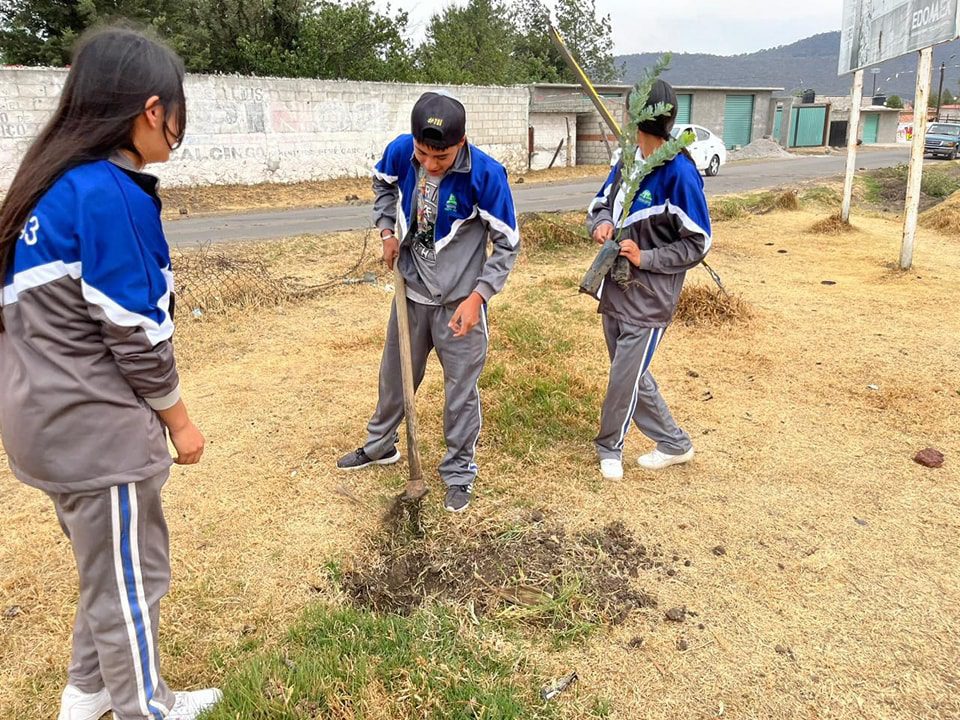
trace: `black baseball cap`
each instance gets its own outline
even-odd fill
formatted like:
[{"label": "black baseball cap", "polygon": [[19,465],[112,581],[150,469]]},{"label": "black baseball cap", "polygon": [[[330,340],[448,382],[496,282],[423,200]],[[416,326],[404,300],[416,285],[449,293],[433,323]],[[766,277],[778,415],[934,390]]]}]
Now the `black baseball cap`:
[{"label": "black baseball cap", "polygon": [[441,92],[425,92],[414,105],[411,116],[411,127],[414,140],[443,148],[451,147],[460,142],[465,136],[466,111],[461,102],[449,94]]}]

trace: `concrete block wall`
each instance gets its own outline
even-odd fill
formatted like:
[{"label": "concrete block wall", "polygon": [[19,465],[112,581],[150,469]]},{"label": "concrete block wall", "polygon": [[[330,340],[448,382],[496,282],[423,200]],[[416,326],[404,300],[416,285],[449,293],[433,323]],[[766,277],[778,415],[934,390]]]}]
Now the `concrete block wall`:
[{"label": "concrete block wall", "polygon": [[56,107],[65,75],[65,71],[44,69],[32,70],[12,70],[0,69],[0,190],[6,191],[19,165],[20,160],[34,138],[39,132]]},{"label": "concrete block wall", "polygon": [[[410,109],[421,93],[437,86],[405,84],[202,75],[190,75],[186,82],[188,124],[186,141],[167,164],[150,168],[169,186],[223,184],[279,183],[368,175],[387,142],[409,130]],[[55,108],[67,73],[63,69],[0,68],[0,191],[8,187],[25,150]],[[462,86],[446,88],[462,100],[468,115],[467,132],[471,141],[516,173],[527,168],[528,88]]]},{"label": "concrete block wall", "polygon": [[555,162],[553,167],[562,167],[576,165],[576,149],[577,117],[575,113],[566,114],[554,113],[542,113],[530,112],[530,124],[534,131],[534,147],[530,162],[531,170],[539,170],[547,168],[562,139],[564,144]]},{"label": "concrete block wall", "polygon": [[[603,139],[605,133],[611,150],[615,152],[619,146],[617,137],[611,131],[596,109],[591,109],[590,113],[582,113],[577,116],[577,137],[576,142],[577,164],[582,165],[609,165],[610,157]],[[613,115],[623,127],[624,106],[620,103],[604,102]]]},{"label": "concrete block wall", "polygon": [[899,125],[899,114],[895,112],[881,112],[880,117],[878,131],[878,143],[883,144],[891,144],[897,142],[897,132]]},{"label": "concrete block wall", "polygon": [[[610,165],[610,158],[600,127],[597,123],[601,118],[597,112],[592,114],[579,116],[578,121],[577,152],[577,165]],[[615,136],[603,124],[603,128],[607,135],[610,150],[615,152],[619,145]]]},{"label": "concrete block wall", "polygon": [[691,123],[707,128],[722,138],[723,131],[727,92],[721,91],[700,90],[693,93],[691,104]]}]

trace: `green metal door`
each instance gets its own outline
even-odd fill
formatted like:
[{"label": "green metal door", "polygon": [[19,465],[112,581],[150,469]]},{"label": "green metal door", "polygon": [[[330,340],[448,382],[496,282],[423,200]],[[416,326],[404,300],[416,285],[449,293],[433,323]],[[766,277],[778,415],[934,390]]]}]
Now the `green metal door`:
[{"label": "green metal door", "polygon": [[731,149],[736,146],[744,146],[750,143],[752,135],[754,100],[754,95],[727,95],[725,107],[723,140],[727,148]]},{"label": "green metal door", "polygon": [[691,122],[692,94],[677,94],[677,113],[676,124],[688,124]]},{"label": "green metal door", "polygon": [[876,144],[878,141],[879,117],[879,113],[865,113],[864,118],[862,140],[864,144]]},{"label": "green metal door", "polygon": [[826,120],[826,107],[803,107],[793,109],[789,147],[815,147],[823,145]]},{"label": "green metal door", "polygon": [[774,141],[779,143],[782,126],[782,120],[783,108],[778,106],[775,113],[775,117],[772,136]]}]

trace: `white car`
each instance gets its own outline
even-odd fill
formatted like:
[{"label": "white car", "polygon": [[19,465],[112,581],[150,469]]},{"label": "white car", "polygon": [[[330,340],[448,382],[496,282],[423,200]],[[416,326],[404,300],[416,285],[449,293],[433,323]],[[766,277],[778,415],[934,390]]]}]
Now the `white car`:
[{"label": "white car", "polygon": [[694,160],[697,168],[708,176],[716,176],[727,159],[727,153],[723,140],[707,129],[696,125],[683,124],[674,126],[671,133],[675,138],[688,131],[693,132],[697,139],[688,147],[688,151]]}]

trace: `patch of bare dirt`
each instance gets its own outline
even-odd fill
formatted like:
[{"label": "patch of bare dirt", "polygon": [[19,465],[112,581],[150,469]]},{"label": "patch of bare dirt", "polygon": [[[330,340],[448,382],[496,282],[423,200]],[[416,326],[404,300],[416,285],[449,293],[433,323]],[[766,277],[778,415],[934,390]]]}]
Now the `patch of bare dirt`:
[{"label": "patch of bare dirt", "polygon": [[441,600],[461,607],[470,604],[479,617],[509,607],[530,611],[521,615],[537,623],[560,620],[622,624],[633,612],[657,607],[657,600],[643,585],[643,579],[653,573],[672,578],[685,567],[679,556],[667,554],[658,543],[643,543],[620,521],[611,522],[599,530],[569,533],[559,521],[544,519],[543,512],[536,511],[513,526],[494,525],[475,529],[440,526],[413,533],[401,515],[390,515],[384,532],[374,541],[371,563],[347,571],[343,585],[350,598],[361,607],[381,611],[409,613],[427,602]]}]

